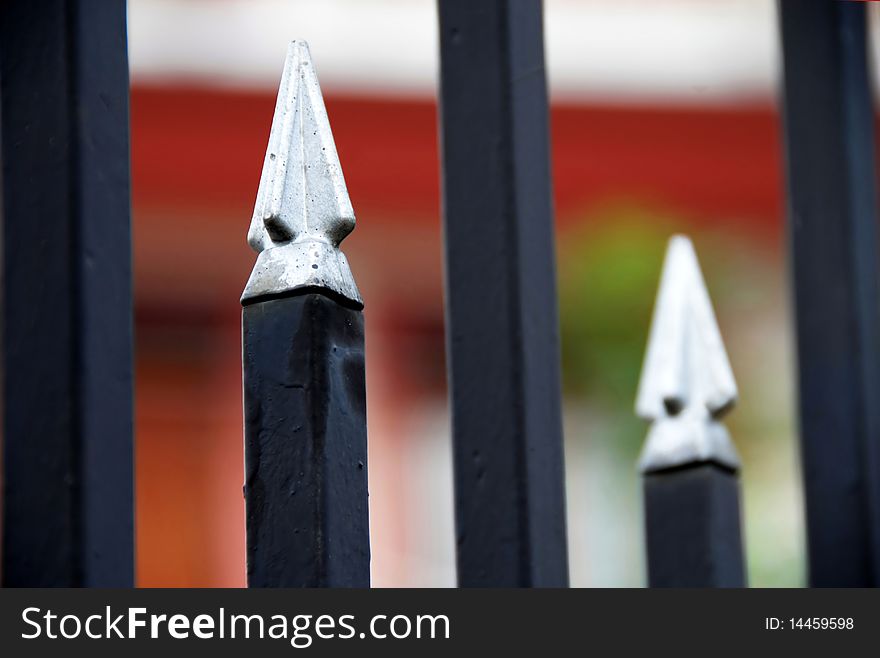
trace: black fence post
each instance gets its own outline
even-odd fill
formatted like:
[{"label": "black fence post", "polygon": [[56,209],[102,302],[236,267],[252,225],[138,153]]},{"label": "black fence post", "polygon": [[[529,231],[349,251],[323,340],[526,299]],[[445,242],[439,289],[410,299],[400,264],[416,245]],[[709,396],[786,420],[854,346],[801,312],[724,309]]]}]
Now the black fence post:
[{"label": "black fence post", "polygon": [[810,583],[814,586],[880,586],[880,325],[877,274],[877,217],[874,116],[868,70],[864,3],[852,2],[780,0],[780,10],[784,63],[784,108],[788,193],[788,219],[796,317],[802,469],[806,499]]},{"label": "black fence post", "polygon": [[246,509],[248,584],[252,587],[369,587],[370,563],[367,487],[367,457],[363,305],[345,257],[338,249],[339,243],[354,227],[354,218],[313,65],[305,42],[292,42],[288,51],[248,241],[260,253],[243,295],[243,375],[245,414]]},{"label": "black fence post", "polygon": [[3,410],[4,414],[2,583],[7,586],[131,587],[133,583],[132,314],[131,295],[126,4],[123,0],[46,1],[10,0],[0,4],[0,120],[2,127],[3,281]]},{"label": "black fence post", "polygon": [[459,584],[463,586],[565,586],[568,582],[553,217],[548,140],[548,107],[544,67],[541,0],[488,1],[440,0],[441,92],[448,370],[452,404]]},{"label": "black fence post", "polygon": [[720,419],[734,404],[738,393],[693,247],[687,237],[675,236],[669,243],[636,405],[637,414],[653,423],[639,463],[642,474],[648,577],[650,587],[743,587],[746,583],[741,532],[738,473],[740,460]]}]

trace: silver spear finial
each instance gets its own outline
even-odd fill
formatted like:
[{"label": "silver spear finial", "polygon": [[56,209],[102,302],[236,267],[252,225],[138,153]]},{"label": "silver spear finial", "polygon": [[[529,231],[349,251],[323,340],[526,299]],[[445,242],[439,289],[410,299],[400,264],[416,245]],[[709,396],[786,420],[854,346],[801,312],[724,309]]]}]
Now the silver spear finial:
[{"label": "silver spear finial", "polygon": [[737,388],[692,243],[686,236],[674,236],[669,242],[636,402],[637,415],[653,422],[638,464],[642,472],[650,472],[697,462],[714,462],[734,470],[739,469],[739,458],[726,429],[718,420],[737,402]]},{"label": "silver spear finial", "polygon": [[242,296],[242,301],[302,288],[323,288],[333,292],[360,308],[363,303],[344,254],[338,248],[340,243],[354,228],[355,218],[344,180],[319,85],[306,41],[294,41],[289,44],[277,100],[253,216],[248,234],[248,242],[259,254]]}]

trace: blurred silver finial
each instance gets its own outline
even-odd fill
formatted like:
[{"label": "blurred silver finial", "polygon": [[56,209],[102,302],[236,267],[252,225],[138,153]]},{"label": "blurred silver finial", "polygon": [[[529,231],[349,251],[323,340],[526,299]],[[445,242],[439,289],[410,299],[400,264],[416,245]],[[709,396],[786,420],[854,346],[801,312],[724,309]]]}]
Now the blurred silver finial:
[{"label": "blurred silver finial", "polygon": [[692,243],[686,236],[673,236],[668,247],[636,402],[636,414],[653,422],[639,461],[639,468],[644,473],[700,462],[714,462],[734,470],[739,469],[739,458],[726,429],[718,420],[737,402],[737,388]]},{"label": "blurred silver finial", "polygon": [[338,248],[340,243],[354,228],[355,217],[347,191],[318,82],[307,44],[302,41],[292,41],[288,49],[248,239],[250,246],[260,254],[242,296],[242,301],[301,288],[323,288],[331,291],[360,307],[362,301],[345,256]]}]

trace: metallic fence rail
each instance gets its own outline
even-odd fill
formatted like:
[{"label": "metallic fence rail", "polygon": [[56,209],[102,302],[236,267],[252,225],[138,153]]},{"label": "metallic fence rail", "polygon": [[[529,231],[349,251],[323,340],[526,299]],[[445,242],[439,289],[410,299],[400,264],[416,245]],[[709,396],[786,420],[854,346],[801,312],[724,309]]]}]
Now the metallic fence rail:
[{"label": "metallic fence rail", "polygon": [[292,42],[288,51],[248,240],[259,255],[243,295],[243,340],[247,546],[249,586],[367,587],[370,582],[370,556],[368,523],[366,413],[362,302],[345,257],[337,248],[355,222],[309,49],[304,42]]},{"label": "metallic fence rail", "polygon": [[655,309],[636,405],[637,414],[653,423],[638,464],[643,475],[643,497],[649,585],[657,587],[742,587],[746,584],[741,531],[738,475],[740,460],[721,419],[732,407],[739,395],[693,247],[689,239],[678,235],[670,240]]},{"label": "metallic fence rail", "polygon": [[877,283],[877,216],[874,117],[868,73],[864,3],[851,2],[808,2],[784,0],[779,4],[784,61],[784,108],[788,195],[788,223],[795,300],[803,479],[806,498],[810,581],[815,586],[880,586],[880,300]]},{"label": "metallic fence rail", "polygon": [[0,118],[2,122],[3,300],[3,580],[4,585],[125,587],[133,584],[132,339],[126,9],[124,0],[48,1],[42,2],[11,1],[0,4]]},{"label": "metallic fence rail", "polygon": [[564,586],[568,583],[566,547],[558,331],[549,150],[547,94],[544,71],[541,3],[537,0],[470,2],[466,0],[440,0],[441,112],[447,323],[447,353],[453,433],[459,585],[466,586]]}]

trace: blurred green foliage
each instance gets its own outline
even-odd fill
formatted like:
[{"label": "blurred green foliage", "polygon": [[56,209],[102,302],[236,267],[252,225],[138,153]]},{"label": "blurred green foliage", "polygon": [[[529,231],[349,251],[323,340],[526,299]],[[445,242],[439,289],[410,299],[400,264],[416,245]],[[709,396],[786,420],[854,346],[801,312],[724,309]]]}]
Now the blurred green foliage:
[{"label": "blurred green foliage", "polygon": [[614,440],[620,440],[630,454],[643,439],[644,424],[634,418],[632,410],[666,243],[679,221],[634,207],[621,207],[598,213],[579,223],[579,227],[566,233],[564,241],[559,245],[560,317],[564,390],[567,396],[588,399],[591,405],[603,408],[620,419]]}]

